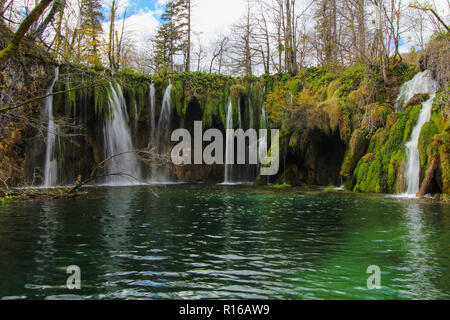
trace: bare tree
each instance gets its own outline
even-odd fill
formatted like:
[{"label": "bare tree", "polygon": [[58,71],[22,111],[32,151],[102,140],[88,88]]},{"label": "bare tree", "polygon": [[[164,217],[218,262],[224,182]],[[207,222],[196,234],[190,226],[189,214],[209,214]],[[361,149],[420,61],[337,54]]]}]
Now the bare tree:
[{"label": "bare tree", "polygon": [[221,74],[224,60],[224,56],[227,52],[228,50],[229,40],[228,36],[221,35],[220,34],[212,44],[212,59],[211,57],[209,72],[211,73],[213,72],[213,68],[215,63],[217,64],[217,73]]},{"label": "bare tree", "polygon": [[206,56],[206,52],[203,47],[201,41],[199,34],[197,34],[197,46],[196,50],[194,54],[194,60],[196,63],[197,72],[200,71],[202,62],[206,59],[207,55]]},{"label": "bare tree", "polygon": [[7,61],[12,55],[16,53],[20,46],[22,42],[25,35],[31,27],[40,17],[53,0],[41,0],[36,6],[26,17],[22,22],[11,40],[6,48],[0,51],[0,65]]}]

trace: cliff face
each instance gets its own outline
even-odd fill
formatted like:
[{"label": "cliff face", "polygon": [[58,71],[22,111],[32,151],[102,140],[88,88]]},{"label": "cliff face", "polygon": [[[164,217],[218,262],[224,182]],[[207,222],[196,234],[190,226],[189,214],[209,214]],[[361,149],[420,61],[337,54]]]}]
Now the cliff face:
[{"label": "cliff face", "polygon": [[[4,183],[11,185],[16,185],[23,182],[26,152],[34,136],[42,133],[42,128],[39,118],[41,104],[38,99],[20,108],[0,114],[0,180],[0,186]],[[46,55],[44,51],[26,41],[25,41],[19,52],[0,67],[0,109],[13,104],[17,104],[45,93],[52,67],[50,63],[46,62]],[[0,24],[0,49],[5,47],[8,39],[12,36],[10,30]]]},{"label": "cliff face", "polygon": [[[324,185],[345,183],[347,189],[360,192],[402,192],[404,188],[405,155],[404,147],[425,97],[416,95],[403,110],[395,111],[395,101],[400,86],[417,72],[413,65],[399,64],[389,71],[389,86],[383,85],[378,65],[358,65],[347,68],[311,68],[302,70],[294,77],[287,74],[258,77],[237,78],[199,73],[168,74],[152,76],[121,72],[111,76],[106,70],[96,71],[80,66],[61,65],[60,76],[54,87],[53,111],[56,120],[62,129],[54,156],[58,163],[58,185],[71,184],[80,177],[85,178],[98,163],[105,159],[104,130],[105,121],[111,118],[110,91],[111,80],[117,82],[123,92],[129,117],[128,123],[134,148],[139,149],[148,147],[153,123],[158,123],[161,115],[163,97],[170,81],[171,129],[184,128],[193,133],[194,121],[203,121],[203,129],[216,128],[223,132],[227,126],[228,107],[231,103],[233,128],[265,128],[263,109],[268,117],[269,128],[280,129],[280,171],[276,177],[259,177],[258,184],[277,183]],[[36,100],[20,108],[0,115],[0,179],[10,185],[42,185],[46,145],[46,117],[42,113],[43,100]],[[442,67],[433,71],[441,85],[433,107],[431,120],[422,131],[419,142],[422,187],[421,193],[449,193],[450,175],[449,163],[448,86],[442,86]],[[47,61],[46,54],[38,48],[24,45],[19,54],[2,67],[1,102],[3,106],[44,95],[53,77],[54,65]],[[176,166],[167,162],[164,171],[169,179],[175,181],[201,181],[222,182],[224,175],[224,165],[194,165]],[[421,65],[430,68],[444,54],[435,43],[421,58]],[[234,174],[249,181],[256,179],[256,168],[241,168],[234,169]],[[150,99],[150,82],[155,86],[155,107],[153,120]],[[8,38],[8,30],[2,30],[5,34],[3,39]]]}]

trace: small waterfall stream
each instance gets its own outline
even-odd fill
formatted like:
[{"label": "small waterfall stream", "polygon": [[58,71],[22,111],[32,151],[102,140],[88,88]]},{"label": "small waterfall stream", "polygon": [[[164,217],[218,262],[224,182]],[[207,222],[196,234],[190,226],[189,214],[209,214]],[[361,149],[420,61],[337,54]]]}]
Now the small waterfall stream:
[{"label": "small waterfall stream", "polygon": [[[158,123],[153,146],[154,146],[159,154],[163,154],[167,152],[167,148],[170,144],[171,126],[171,108],[172,110],[171,101],[171,93],[172,85],[169,79],[169,83],[165,91],[163,99],[161,111]],[[168,178],[163,169],[153,165],[152,170],[151,182],[168,182]]]},{"label": "small waterfall stream", "polygon": [[153,83],[150,83],[149,85],[150,115],[150,137],[149,146],[155,146],[156,123],[155,117],[156,109],[155,87]]},{"label": "small waterfall stream", "polygon": [[232,150],[233,146],[233,134],[231,130],[233,129],[233,109],[231,100],[231,96],[229,99],[227,112],[226,125],[226,142],[225,159],[224,182],[224,184],[228,184],[232,183],[232,171],[233,167],[232,163],[234,158],[234,150]]},{"label": "small waterfall stream", "polygon": [[126,103],[120,85],[115,82],[110,84],[111,92],[109,98],[109,107],[112,113],[112,119],[105,119],[104,130],[104,142],[106,159],[110,159],[106,164],[106,173],[110,175],[106,179],[106,184],[111,185],[123,185],[138,184],[138,180],[142,180],[140,167],[136,155],[128,152],[134,150],[131,138],[130,129],[128,124],[129,120]]},{"label": "small waterfall stream", "polygon": [[411,197],[415,197],[420,187],[420,159],[418,147],[420,133],[422,128],[430,119],[433,102],[437,88],[437,83],[432,79],[431,72],[427,70],[418,74],[410,81],[409,81],[402,86],[399,97],[397,101],[404,104],[408,102],[414,95],[419,94],[426,93],[430,94],[429,99],[423,103],[418,119],[412,131],[410,139],[405,145],[407,156],[407,163],[405,176],[406,192],[406,196]]},{"label": "small waterfall stream", "polygon": [[49,95],[45,100],[45,111],[44,111],[48,118],[48,125],[46,143],[46,149],[44,169],[44,182],[43,187],[48,188],[56,185],[57,179],[57,172],[58,168],[57,164],[57,160],[55,157],[55,146],[57,135],[59,129],[58,125],[54,122],[53,107],[53,94],[52,96],[54,86],[59,76],[59,69],[57,66],[54,71],[54,77],[50,86],[47,90],[46,94]]}]

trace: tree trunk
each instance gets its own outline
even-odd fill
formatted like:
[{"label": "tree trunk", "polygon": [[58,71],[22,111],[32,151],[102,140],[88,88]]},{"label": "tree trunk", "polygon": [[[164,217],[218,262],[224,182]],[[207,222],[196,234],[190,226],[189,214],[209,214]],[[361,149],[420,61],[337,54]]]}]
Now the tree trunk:
[{"label": "tree trunk", "polygon": [[189,0],[187,0],[187,24],[188,28],[187,35],[187,47],[186,62],[186,66],[185,71],[188,72],[190,71],[191,50],[191,1]]},{"label": "tree trunk", "polygon": [[12,55],[16,53],[20,46],[22,41],[30,27],[36,22],[46,9],[53,0],[42,0],[26,17],[22,22],[17,30],[14,35],[13,38],[6,48],[0,51],[0,65],[4,64]]},{"label": "tree trunk", "polygon": [[356,18],[357,16],[358,30],[359,52],[359,57],[360,61],[364,61],[366,54],[366,41],[365,34],[366,36],[365,19],[365,0],[357,0],[357,13]]}]

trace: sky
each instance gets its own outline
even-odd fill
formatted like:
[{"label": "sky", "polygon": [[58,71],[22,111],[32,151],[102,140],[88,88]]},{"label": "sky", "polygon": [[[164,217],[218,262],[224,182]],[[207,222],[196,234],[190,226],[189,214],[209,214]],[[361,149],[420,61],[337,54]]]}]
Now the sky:
[{"label": "sky", "polygon": [[[193,0],[194,7],[192,10],[192,25],[193,29],[197,34],[193,37],[196,42],[199,36],[203,44],[207,43],[213,39],[219,34],[228,32],[232,24],[236,22],[242,15],[244,11],[246,0]],[[122,9],[119,16],[123,16],[124,8],[127,8],[126,28],[130,36],[134,37],[138,46],[140,41],[146,41],[151,34],[155,34],[160,23],[160,17],[164,10],[165,0],[119,0]],[[103,0],[105,4],[110,3],[110,0]],[[116,24],[118,25],[123,21],[120,21]]]},{"label": "sky", "polygon": [[[194,6],[192,10],[193,14],[192,20],[193,30],[199,34],[194,36],[193,42],[200,41],[202,45],[207,47],[210,42],[216,38],[218,34],[228,33],[232,24],[239,20],[245,11],[246,4],[247,0],[192,0]],[[126,28],[128,32],[128,36],[133,38],[133,41],[137,47],[145,47],[145,42],[148,41],[150,36],[155,34],[160,22],[161,13],[163,13],[166,0],[119,0],[122,10],[120,10],[122,14],[125,7],[127,8]],[[440,13],[449,16],[449,4],[448,0],[432,0],[438,8],[446,10]],[[412,44],[408,43],[405,37],[402,42],[402,51],[409,51]],[[105,4],[110,3],[112,0],[103,0]],[[411,1],[405,0],[405,6]]]}]

